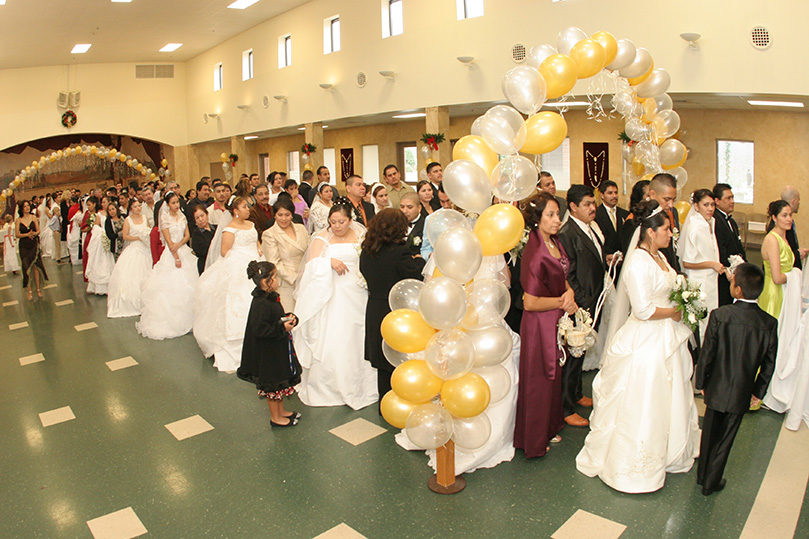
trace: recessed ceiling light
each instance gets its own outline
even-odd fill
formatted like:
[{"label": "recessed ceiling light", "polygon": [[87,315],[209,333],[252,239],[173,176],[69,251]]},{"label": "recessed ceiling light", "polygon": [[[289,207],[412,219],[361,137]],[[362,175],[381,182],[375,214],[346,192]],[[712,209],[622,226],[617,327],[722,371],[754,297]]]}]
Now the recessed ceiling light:
[{"label": "recessed ceiling light", "polygon": [[305,131],[305,127],[299,127],[298,130],[301,131]]},{"label": "recessed ceiling light", "polygon": [[116,3],[129,3],[133,0],[111,0],[111,2]]},{"label": "recessed ceiling light", "polygon": [[76,44],[71,51],[72,54],[81,54],[85,53],[90,49],[92,45],[90,44]]},{"label": "recessed ceiling light", "polygon": [[258,2],[260,0],[237,0],[226,7],[233,9],[245,9]]},{"label": "recessed ceiling light", "polygon": [[246,136],[245,135],[244,140],[251,140],[256,139],[259,137],[256,135],[252,135],[248,136]]},{"label": "recessed ceiling light", "polygon": [[159,50],[159,52],[173,52],[180,48],[184,44],[180,43],[169,43]]},{"label": "recessed ceiling light", "polygon": [[804,103],[800,102],[778,101],[749,100],[746,101],[751,105],[758,106],[790,107],[795,108],[804,108]]},{"label": "recessed ceiling light", "polygon": [[543,105],[547,106],[560,108],[563,107],[586,106],[589,106],[589,102],[577,101],[569,101],[565,102],[547,102]]},{"label": "recessed ceiling light", "polygon": [[406,113],[408,114],[404,114],[394,115],[393,118],[399,119],[418,118],[422,117],[426,117],[426,113]]}]

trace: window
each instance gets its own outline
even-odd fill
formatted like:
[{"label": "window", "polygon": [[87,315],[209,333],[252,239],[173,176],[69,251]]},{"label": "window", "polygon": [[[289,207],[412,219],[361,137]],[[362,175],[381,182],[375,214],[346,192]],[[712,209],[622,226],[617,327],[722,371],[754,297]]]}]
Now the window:
[{"label": "window", "polygon": [[243,52],[242,59],[243,81],[245,81],[253,78],[254,74],[253,50],[250,49]]},{"label": "window", "polygon": [[382,28],[383,38],[399,35],[403,34],[403,0],[381,0],[382,14]]},{"label": "window", "polygon": [[549,153],[541,155],[541,170],[546,171],[551,173],[558,191],[567,191],[571,185],[570,176],[570,140],[568,136],[558,148]]},{"label": "window", "polygon": [[736,203],[752,204],[754,200],[754,142],[749,141],[717,140],[717,183],[726,183],[732,186],[734,196]]},{"label": "window", "polygon": [[220,91],[223,87],[223,63],[217,63],[214,68],[214,91]]},{"label": "window", "polygon": [[299,151],[292,151],[288,153],[287,158],[287,162],[288,178],[293,179],[299,182],[300,180],[300,166]]},{"label": "window", "polygon": [[364,145],[362,148],[362,169],[365,182],[372,185],[380,181],[380,174],[378,145]]},{"label": "window", "polygon": [[403,181],[414,184],[419,181],[418,156],[417,147],[415,143],[407,143],[402,147],[403,169]]},{"label": "window", "polygon": [[324,34],[324,54],[340,51],[340,21],[339,14],[325,19],[323,28]]},{"label": "window", "polygon": [[279,37],[278,48],[278,65],[279,69],[290,66],[291,64],[291,35],[287,34]]},{"label": "window", "polygon": [[456,0],[457,10],[457,19],[459,20],[479,17],[484,15],[483,0]]},{"label": "window", "polygon": [[330,173],[330,185],[336,185],[336,181],[339,174],[336,168],[336,157],[334,148],[325,148],[323,151],[323,165],[327,167]]}]

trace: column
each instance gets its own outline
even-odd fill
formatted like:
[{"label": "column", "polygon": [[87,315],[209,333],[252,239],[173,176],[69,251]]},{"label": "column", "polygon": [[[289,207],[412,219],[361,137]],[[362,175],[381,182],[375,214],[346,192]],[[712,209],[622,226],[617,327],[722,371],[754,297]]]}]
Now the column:
[{"label": "column", "polygon": [[[438,144],[438,152],[433,152],[432,158],[440,163],[444,168],[451,161],[450,124],[448,107],[426,107],[425,130],[426,133],[443,133],[445,137],[444,142]],[[419,152],[419,157],[421,165],[420,170],[426,167],[428,163],[423,161],[423,158]],[[419,143],[419,149],[424,144]]]},{"label": "column", "polygon": [[[315,145],[316,151],[309,156],[309,164],[312,165],[312,171],[315,172],[320,166],[324,165],[323,153],[324,147],[323,125],[321,121],[314,123],[305,123],[305,143]],[[301,175],[303,172],[304,166],[303,155],[301,157]],[[333,176],[336,171],[330,171]]]},{"label": "column", "polygon": [[233,176],[232,183],[235,186],[241,174],[244,173],[249,174],[249,161],[246,149],[246,145],[243,136],[235,136],[230,138],[231,146],[230,153],[237,155],[239,159],[231,171]]}]

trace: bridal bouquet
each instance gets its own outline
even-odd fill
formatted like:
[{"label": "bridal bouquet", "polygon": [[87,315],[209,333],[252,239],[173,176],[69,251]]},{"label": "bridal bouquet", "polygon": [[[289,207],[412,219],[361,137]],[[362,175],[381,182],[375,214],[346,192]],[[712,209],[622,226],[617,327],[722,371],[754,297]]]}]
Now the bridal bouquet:
[{"label": "bridal bouquet", "polygon": [[591,347],[595,344],[595,333],[593,329],[593,321],[588,311],[581,308],[573,315],[573,320],[567,312],[559,319],[557,338],[559,347],[567,345],[571,354],[575,357],[580,357]]},{"label": "bridal bouquet", "polygon": [[699,322],[707,317],[708,311],[705,302],[706,297],[705,293],[701,291],[699,284],[693,281],[689,281],[682,275],[678,275],[676,284],[670,292],[669,299],[676,304],[676,309],[682,313],[682,317],[681,321],[693,331],[697,329]]}]

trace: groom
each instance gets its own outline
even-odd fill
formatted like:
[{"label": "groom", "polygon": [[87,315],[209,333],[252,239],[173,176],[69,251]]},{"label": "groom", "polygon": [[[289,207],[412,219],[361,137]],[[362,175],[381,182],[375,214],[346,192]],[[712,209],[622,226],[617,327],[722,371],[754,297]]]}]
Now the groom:
[{"label": "groom", "polygon": [[[597,302],[603,289],[605,272],[607,268],[603,245],[591,226],[596,214],[594,192],[591,187],[577,184],[570,187],[567,193],[567,199],[569,218],[560,230],[559,237],[570,261],[568,281],[574,292],[576,304],[594,316]],[[589,425],[589,421],[576,413],[576,405],[592,407],[592,398],[582,396],[582,372],[583,356],[578,358],[569,355],[562,371],[562,392],[565,421],[568,425],[584,427]]]}]

